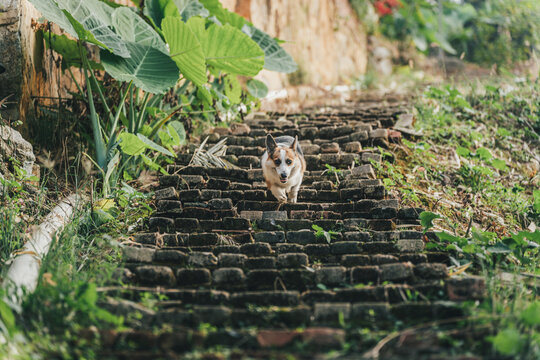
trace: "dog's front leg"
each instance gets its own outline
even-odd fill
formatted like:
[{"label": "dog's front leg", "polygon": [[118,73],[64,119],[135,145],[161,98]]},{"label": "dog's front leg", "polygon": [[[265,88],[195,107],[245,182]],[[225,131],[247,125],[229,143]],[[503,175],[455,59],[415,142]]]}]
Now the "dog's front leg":
[{"label": "dog's front leg", "polygon": [[291,203],[295,203],[297,202],[297,198],[300,186],[300,184],[299,184],[296,186],[292,187],[288,194],[289,202]]},{"label": "dog's front leg", "polygon": [[283,203],[287,202],[287,197],[286,192],[284,188],[276,187],[278,186],[274,186],[270,189],[273,195],[278,201],[278,202]]}]

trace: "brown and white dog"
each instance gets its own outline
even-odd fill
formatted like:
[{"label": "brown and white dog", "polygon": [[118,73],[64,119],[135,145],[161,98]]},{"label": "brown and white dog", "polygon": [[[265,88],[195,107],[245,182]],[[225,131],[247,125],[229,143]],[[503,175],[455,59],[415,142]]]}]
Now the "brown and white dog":
[{"label": "brown and white dog", "polygon": [[267,135],[266,142],[267,151],[262,156],[261,163],[265,180],[268,188],[279,202],[287,202],[296,203],[298,192],[302,182],[304,173],[306,169],[306,164],[302,150],[298,142],[298,137],[294,138],[290,136],[281,136],[274,139],[271,135]]}]

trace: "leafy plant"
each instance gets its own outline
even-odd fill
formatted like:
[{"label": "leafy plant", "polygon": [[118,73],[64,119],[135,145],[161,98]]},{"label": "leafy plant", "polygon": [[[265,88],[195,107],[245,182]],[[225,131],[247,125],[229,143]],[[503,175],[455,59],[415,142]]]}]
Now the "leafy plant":
[{"label": "leafy plant", "polygon": [[[174,87],[182,74],[182,92],[191,83],[195,86],[197,99],[181,98],[187,105],[200,101],[205,108],[215,105],[223,111],[225,106],[240,103],[242,90],[235,75],[254,76],[264,67],[277,71],[290,72],[296,70],[296,64],[275,40],[239,16],[224,9],[218,1],[176,0],[148,0],[143,10],[148,22],[134,9],[123,6],[112,7],[104,2],[96,0],[50,0],[44,1],[32,0],[33,5],[48,19],[56,23],[77,40],[51,34],[45,37],[48,46],[63,55],[63,67],[71,71],[70,66],[80,67],[86,80],[86,91],[78,84],[79,91],[87,101],[93,132],[93,143],[96,155],[95,162],[104,181],[103,189],[106,194],[130,166],[142,163],[154,169],[160,169],[159,165],[147,155],[147,151],[170,157],[174,156],[173,147],[182,144],[184,131],[181,123],[173,121],[167,124],[181,108],[172,109],[162,118],[150,125],[147,107],[154,108],[163,98],[152,94],[161,94]],[[119,86],[120,96],[116,106],[110,107],[100,83],[93,72],[102,68],[116,80],[128,84]],[[265,96],[266,90],[262,83],[251,81],[247,90],[255,96]],[[90,44],[100,47],[100,63],[90,58],[87,48]],[[216,78],[207,89],[208,71]],[[97,108],[98,100],[104,111],[102,115]],[[143,95],[141,102],[138,97],[142,89]],[[226,83],[223,91],[217,90]]]},{"label": "leafy plant", "polygon": [[329,244],[339,233],[340,232],[332,231],[326,231],[321,227],[317,225],[313,224],[311,229],[315,230],[315,237],[318,239],[323,239],[327,241]]}]

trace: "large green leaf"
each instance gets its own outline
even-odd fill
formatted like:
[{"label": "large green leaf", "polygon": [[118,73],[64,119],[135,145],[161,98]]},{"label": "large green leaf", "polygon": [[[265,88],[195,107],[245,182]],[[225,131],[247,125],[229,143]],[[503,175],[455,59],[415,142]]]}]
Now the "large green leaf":
[{"label": "large green leaf", "polygon": [[433,221],[434,220],[440,218],[441,216],[437,214],[430,212],[426,211],[422,211],[419,216],[421,225],[424,227],[425,231],[426,231],[434,226]]},{"label": "large green leaf", "polygon": [[298,67],[292,57],[278,44],[276,40],[264,32],[252,26],[246,25],[242,26],[242,31],[248,35],[254,41],[255,41],[264,52],[265,58],[264,68],[271,71],[286,73],[290,73],[296,71]]},{"label": "large green leaf", "polygon": [[255,79],[251,79],[247,81],[247,88],[250,94],[255,97],[258,98],[263,98],[267,96],[268,92],[268,88],[264,82]]},{"label": "large green leaf", "polygon": [[[80,57],[79,47],[76,41],[68,38],[66,35],[59,35],[49,32],[44,32],[43,36],[47,48],[53,49],[56,52],[62,56],[62,70],[72,66],[80,68],[82,65],[82,61]],[[89,60],[90,66],[94,69],[103,70],[103,66],[99,63]],[[83,48],[83,54],[87,55],[86,48]]]},{"label": "large green leaf", "polygon": [[[143,154],[147,149],[152,148],[148,146],[147,141],[145,141],[141,138],[144,138],[149,141],[149,139],[145,137],[141,134],[135,134],[124,132],[118,135],[118,139],[120,142],[120,147],[123,153],[133,156],[138,156]],[[158,145],[154,143],[155,145],[160,146]]]},{"label": "large green leaf", "polygon": [[40,13],[48,20],[58,25],[65,31],[74,37],[78,38],[77,32],[75,30],[68,19],[61,10],[56,3],[52,0],[29,0]]},{"label": "large green leaf", "polygon": [[233,12],[229,11],[222,6],[219,0],[200,0],[204,7],[209,11],[211,15],[215,16],[221,24],[228,24],[238,29],[242,29],[245,24],[251,25],[246,19],[239,15]]},{"label": "large green leaf", "polygon": [[123,58],[107,52],[101,51],[101,60],[106,71],[113,77],[118,80],[128,82],[133,81],[135,85],[145,91],[153,93],[163,93],[176,84],[179,76],[178,70],[175,64],[168,55],[148,45],[143,45],[127,42],[126,46],[131,56],[130,58]]},{"label": "large green leaf", "polygon": [[[162,30],[170,49],[171,57],[185,77],[197,85],[201,85],[207,82],[205,57],[200,43],[192,31],[190,27],[179,18],[175,17],[166,17],[162,23]],[[197,21],[193,17],[190,22]],[[204,22],[204,19],[198,18],[199,20]]]},{"label": "large green leaf", "polygon": [[[97,0],[57,0],[57,4],[60,9],[65,10],[64,14],[68,20],[70,20],[68,14],[76,21],[99,42],[98,45],[103,44],[115,54],[124,57],[129,57],[130,54],[124,42],[111,28],[111,16],[113,8],[104,3]],[[91,36],[82,37],[81,31],[76,26],[72,26],[77,33],[78,37],[93,43]],[[73,20],[70,24],[74,25]]]},{"label": "large green leaf", "polygon": [[242,88],[238,80],[237,76],[232,75],[228,75],[223,79],[224,83],[224,93],[228,98],[232,104],[238,104],[241,102]]},{"label": "large green leaf", "polygon": [[194,16],[200,16],[205,17],[209,16],[209,11],[197,0],[173,0],[176,6],[183,21],[187,21],[190,18]]},{"label": "large green leaf", "polygon": [[168,53],[167,47],[157,32],[134,11],[132,9],[125,7],[120,7],[115,9],[112,15],[112,23],[117,33],[121,36],[123,40],[153,47],[165,53]]},{"label": "large green leaf", "polygon": [[198,36],[204,52],[207,64],[226,72],[240,75],[251,76],[257,75],[264,65],[264,53],[258,45],[245,34],[241,31],[227,24],[221,26],[213,23],[206,31],[199,30],[194,31],[195,35]]},{"label": "large green leaf", "polygon": [[224,24],[228,24],[236,28],[241,30],[249,36],[258,44],[265,54],[265,61],[264,68],[273,71],[285,73],[290,73],[297,70],[297,65],[290,55],[280,46],[276,40],[269,35],[253,26],[250,22],[241,16],[224,8],[221,4],[219,0],[200,0],[209,11],[211,15],[215,16],[220,23]]},{"label": "large green leaf", "polygon": [[151,19],[155,26],[160,29],[162,26],[162,22],[164,18],[169,16],[174,17],[181,17],[177,7],[172,0],[147,0],[143,11],[146,16]]},{"label": "large green leaf", "polygon": [[185,21],[194,16],[199,16],[206,17],[209,15],[209,11],[197,0],[145,0],[144,14],[152,20],[156,27],[161,28],[163,19],[167,17],[181,17],[183,21]]},{"label": "large green leaf", "polygon": [[138,133],[137,136],[145,145],[148,149],[154,150],[164,154],[168,156],[174,157],[175,155],[168,150],[152,141],[147,137],[140,133]]}]

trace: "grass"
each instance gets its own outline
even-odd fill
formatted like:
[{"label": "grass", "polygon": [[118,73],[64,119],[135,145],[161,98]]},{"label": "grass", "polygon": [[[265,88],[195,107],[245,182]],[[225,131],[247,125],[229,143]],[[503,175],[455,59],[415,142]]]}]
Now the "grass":
[{"label": "grass", "polygon": [[16,327],[12,332],[11,348],[4,349],[0,347],[0,357],[28,359],[42,358],[95,359],[100,345],[99,340],[86,340],[80,333],[86,329],[122,329],[124,318],[113,315],[102,308],[101,303],[107,300],[105,295],[98,290],[102,285],[121,284],[116,271],[121,262],[120,244],[124,241],[129,242],[129,234],[138,223],[139,219],[149,213],[151,209],[148,204],[149,197],[127,186],[115,192],[115,197],[106,201],[94,202],[94,209],[86,208],[64,229],[54,242],[40,269],[40,278],[36,291],[25,298],[21,308],[13,306],[12,311],[15,315]]},{"label": "grass", "polygon": [[29,181],[35,181],[35,178],[24,173],[23,170],[14,165],[14,176],[8,175],[4,179],[0,179],[0,186],[3,190],[0,193],[0,278],[7,267],[5,266],[12,256],[14,252],[22,247],[27,238],[26,232],[28,227],[38,223],[47,212],[50,202],[43,189],[34,188]]},{"label": "grass", "polygon": [[[446,339],[453,354],[479,353],[491,356],[507,356],[517,359],[535,359],[540,357],[540,303],[538,299],[538,281],[540,273],[540,209],[539,202],[540,174],[540,84],[522,79],[501,79],[490,82],[428,88],[418,99],[415,105],[415,130],[424,132],[422,138],[405,140],[391,149],[396,155],[394,162],[374,163],[388,191],[402,200],[402,204],[423,208],[429,211],[422,214],[422,223],[426,229],[434,230],[439,238],[431,238],[425,249],[449,252],[454,265],[450,270],[469,264],[465,274],[484,276],[487,284],[487,299],[481,302],[470,302],[463,304],[468,316],[466,321],[449,330],[473,328],[487,333],[474,343]],[[435,325],[429,328],[434,333],[449,334]]]}]

